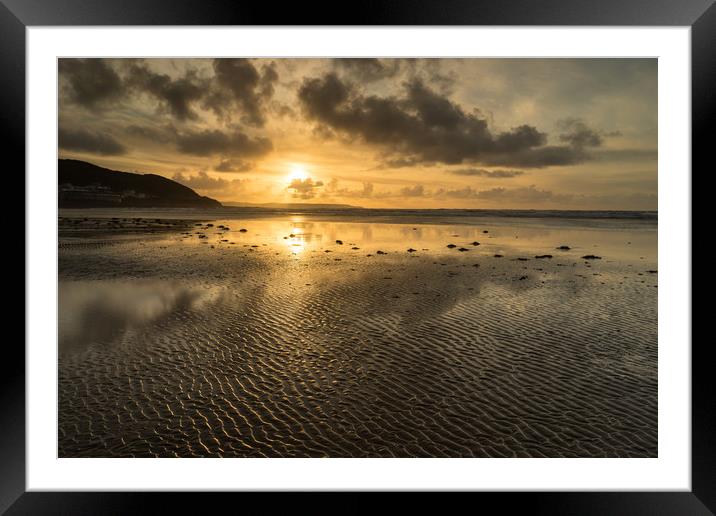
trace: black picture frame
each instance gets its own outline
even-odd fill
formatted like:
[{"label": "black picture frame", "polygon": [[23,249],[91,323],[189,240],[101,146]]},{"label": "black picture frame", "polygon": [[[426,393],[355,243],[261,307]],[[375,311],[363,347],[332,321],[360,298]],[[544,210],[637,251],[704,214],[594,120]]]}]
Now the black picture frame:
[{"label": "black picture frame", "polygon": [[[716,7],[713,0],[508,0],[496,1],[454,0],[432,1],[422,0],[364,1],[349,11],[334,4],[306,3],[269,4],[224,0],[205,2],[185,0],[0,0],[0,134],[4,155],[16,170],[25,170],[25,29],[29,26],[136,25],[374,25],[633,26],[691,26],[692,64],[692,169],[706,166],[707,153],[712,145],[708,126],[716,114]],[[481,503],[498,503],[501,511],[519,509],[535,514],[716,514],[716,417],[710,355],[711,339],[683,343],[692,347],[692,488],[691,492],[480,493]],[[7,339],[0,362],[0,513],[11,515],[28,514],[128,514],[145,511],[150,503],[160,503],[164,511],[206,513],[206,494],[25,492],[25,352],[15,340]],[[248,494],[211,494],[224,499]],[[677,251],[691,253],[691,248]]]}]

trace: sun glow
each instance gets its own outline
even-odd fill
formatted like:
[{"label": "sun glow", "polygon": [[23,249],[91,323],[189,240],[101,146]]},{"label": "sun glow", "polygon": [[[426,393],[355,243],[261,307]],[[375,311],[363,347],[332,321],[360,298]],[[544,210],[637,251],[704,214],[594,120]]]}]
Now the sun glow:
[{"label": "sun glow", "polygon": [[292,165],[290,172],[288,176],[288,181],[291,182],[295,180],[304,181],[309,178],[308,173],[303,165],[297,165]]}]

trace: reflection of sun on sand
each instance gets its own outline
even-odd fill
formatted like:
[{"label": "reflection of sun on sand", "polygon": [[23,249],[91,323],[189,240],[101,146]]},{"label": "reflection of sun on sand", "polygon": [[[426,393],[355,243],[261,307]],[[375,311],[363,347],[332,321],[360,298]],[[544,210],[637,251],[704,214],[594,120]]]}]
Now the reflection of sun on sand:
[{"label": "reflection of sun on sand", "polygon": [[282,238],[288,247],[290,252],[294,255],[297,255],[301,253],[305,250],[306,246],[304,231],[299,220],[295,220],[290,233]]}]

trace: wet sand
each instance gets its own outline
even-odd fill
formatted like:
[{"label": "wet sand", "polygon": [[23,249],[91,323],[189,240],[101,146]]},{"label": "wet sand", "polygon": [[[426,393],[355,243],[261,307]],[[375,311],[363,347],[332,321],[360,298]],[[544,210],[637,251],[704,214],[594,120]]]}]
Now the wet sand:
[{"label": "wet sand", "polygon": [[656,223],[487,219],[467,224],[379,221],[287,215],[224,220],[119,216],[116,220],[68,214],[59,221],[59,457],[655,457],[657,453],[657,286]]}]

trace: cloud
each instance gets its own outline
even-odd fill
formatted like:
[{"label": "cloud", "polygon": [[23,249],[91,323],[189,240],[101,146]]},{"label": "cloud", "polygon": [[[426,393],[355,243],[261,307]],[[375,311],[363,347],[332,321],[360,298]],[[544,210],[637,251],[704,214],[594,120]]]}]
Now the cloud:
[{"label": "cloud", "polygon": [[165,144],[174,140],[175,136],[175,130],[170,126],[160,129],[132,124],[124,128],[124,130],[127,134],[148,142],[155,142]]},{"label": "cloud", "polygon": [[[583,120],[575,118],[569,118],[558,121],[558,127],[564,132],[558,136],[560,140],[578,148],[591,147],[599,147],[603,142],[603,138],[601,134],[587,126]],[[612,132],[607,134],[612,135],[620,134]]]},{"label": "cloud", "polygon": [[426,195],[425,189],[424,189],[423,185],[415,185],[411,187],[409,186],[401,188],[400,192],[400,196],[405,197],[422,197]]},{"label": "cloud", "polygon": [[475,168],[468,168],[466,169],[460,169],[448,170],[449,173],[462,176],[477,176],[493,178],[510,178],[519,176],[524,174],[524,171],[514,170],[506,170],[502,169],[494,170],[490,170]]},{"label": "cloud", "polygon": [[392,159],[387,159],[377,168],[386,168],[390,169],[410,167],[414,166],[418,166],[424,164],[419,160],[412,158],[394,158]]},{"label": "cloud", "polygon": [[330,197],[343,197],[366,198],[372,197],[374,192],[374,185],[370,182],[363,182],[361,189],[340,188],[338,179],[332,178],[325,187],[323,192],[323,196]]},{"label": "cloud", "polygon": [[222,159],[218,164],[214,166],[214,170],[218,172],[245,172],[249,171],[255,167],[253,163],[245,161],[238,159]]},{"label": "cloud", "polygon": [[601,149],[592,153],[595,160],[604,161],[617,161],[621,162],[628,161],[654,161],[658,159],[658,149]]},{"label": "cloud", "polygon": [[568,202],[572,200],[573,196],[569,194],[557,194],[549,190],[540,190],[534,184],[526,187],[518,187],[509,189],[500,187],[480,191],[469,187],[451,190],[441,189],[434,193],[434,197],[439,198],[468,199],[477,199],[491,201],[526,203],[561,202]]},{"label": "cloud", "polygon": [[386,60],[375,58],[337,58],[333,60],[335,68],[346,72],[352,78],[361,82],[371,82],[395,76],[399,72],[401,60],[393,59]]},{"label": "cloud", "polygon": [[160,106],[180,121],[197,119],[198,116],[191,106],[203,96],[206,89],[206,81],[199,79],[195,71],[191,70],[186,71],[183,77],[172,79],[169,75],[157,73],[151,70],[145,64],[134,64],[130,68],[127,78],[127,86],[138,92],[148,94],[159,100]]},{"label": "cloud", "polygon": [[240,179],[227,180],[222,178],[215,178],[209,175],[204,171],[200,171],[193,175],[185,175],[180,172],[175,173],[172,179],[192,189],[207,190],[220,190],[226,193],[241,190],[245,185],[248,180]]},{"label": "cloud", "polygon": [[274,84],[279,80],[274,63],[267,64],[258,69],[249,59],[233,59],[221,58],[213,60],[214,78],[211,89],[203,101],[203,107],[212,111],[221,119],[230,119],[232,110],[237,109],[243,113],[242,121],[248,125],[259,127],[263,127],[266,120],[263,110],[274,94]]},{"label": "cloud", "polygon": [[226,156],[236,156],[250,158],[264,156],[273,150],[272,142],[268,138],[262,137],[252,138],[238,130],[227,133],[217,129],[199,131],[188,131],[177,134],[176,141],[179,152],[199,156],[221,155]]},{"label": "cloud", "polygon": [[569,146],[546,146],[538,148],[532,149],[517,150],[508,154],[494,154],[485,156],[482,161],[485,165],[494,166],[512,166],[526,168],[543,168],[549,166],[562,166],[578,164],[586,161],[592,159],[592,155],[582,149]]},{"label": "cloud", "polygon": [[67,150],[103,155],[119,155],[124,154],[128,151],[123,145],[111,136],[103,133],[89,131],[84,129],[74,130],[60,128],[58,134],[58,142],[60,148]]},{"label": "cloud", "polygon": [[95,111],[106,106],[110,102],[120,98],[125,94],[121,78],[106,60],[96,58],[86,59],[65,58],[59,60],[58,66],[60,78],[65,84],[69,100],[87,109]]},{"label": "cloud", "polygon": [[293,192],[293,197],[304,199],[310,199],[316,196],[317,192],[316,190],[325,184],[321,181],[314,181],[312,178],[302,179],[297,178],[292,180],[287,189],[292,190]]},{"label": "cloud", "polygon": [[527,167],[540,167],[579,162],[589,156],[570,145],[545,147],[547,135],[526,124],[495,134],[489,129],[487,121],[479,116],[479,112],[466,113],[462,107],[425,86],[420,80],[413,80],[405,84],[405,96],[401,98],[363,95],[332,72],[321,77],[305,79],[299,90],[298,97],[307,117],[325,126],[382,148],[395,159],[431,163],[457,164],[471,162]]}]

